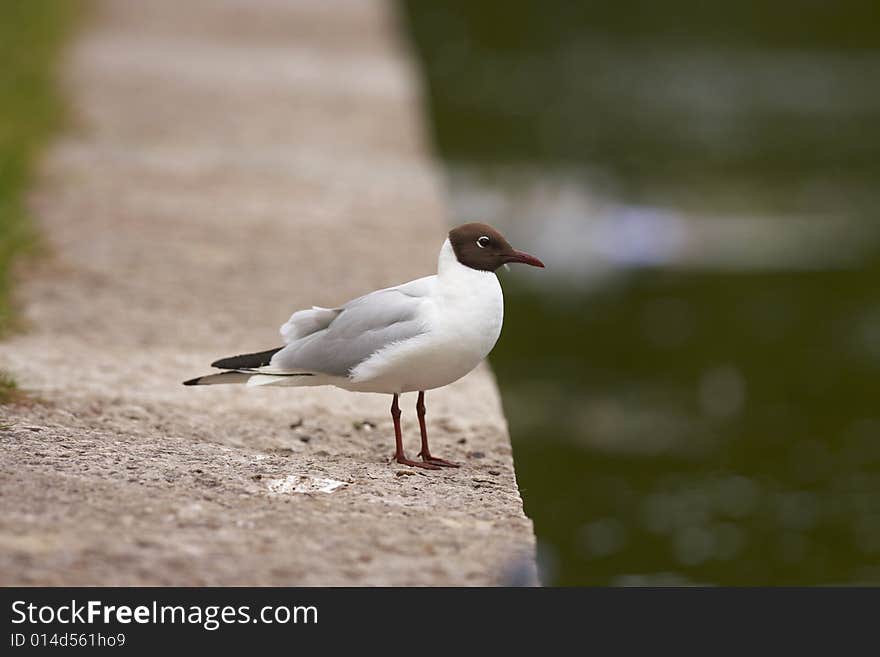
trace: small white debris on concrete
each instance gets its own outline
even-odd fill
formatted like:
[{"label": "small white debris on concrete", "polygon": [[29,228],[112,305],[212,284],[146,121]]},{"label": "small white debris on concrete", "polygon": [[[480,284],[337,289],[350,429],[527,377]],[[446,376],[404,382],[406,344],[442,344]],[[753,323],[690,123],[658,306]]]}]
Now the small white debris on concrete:
[{"label": "small white debris on concrete", "polygon": [[303,475],[289,475],[285,478],[269,480],[267,484],[270,494],[275,495],[279,495],[295,493],[332,493],[342,487],[346,486],[346,482],[336,480],[328,478],[311,477]]}]

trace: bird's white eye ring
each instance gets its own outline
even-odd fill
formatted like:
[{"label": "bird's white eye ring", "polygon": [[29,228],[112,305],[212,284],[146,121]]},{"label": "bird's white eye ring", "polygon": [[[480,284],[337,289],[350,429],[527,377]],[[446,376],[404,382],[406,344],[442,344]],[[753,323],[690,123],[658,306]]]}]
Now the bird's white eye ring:
[{"label": "bird's white eye ring", "polygon": [[479,248],[485,248],[486,244],[487,246],[491,239],[487,236],[480,236],[476,242],[476,243]]}]

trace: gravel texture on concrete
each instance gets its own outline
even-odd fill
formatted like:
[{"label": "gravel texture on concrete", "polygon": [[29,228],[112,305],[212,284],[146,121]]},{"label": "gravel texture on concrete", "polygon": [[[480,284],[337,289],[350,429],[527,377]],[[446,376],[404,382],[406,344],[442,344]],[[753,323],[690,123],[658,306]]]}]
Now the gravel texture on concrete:
[{"label": "gravel texture on concrete", "polygon": [[[217,357],[278,345],[277,328],[293,310],[313,304],[331,306],[370,290],[432,273],[447,226],[442,184],[427,147],[419,81],[392,6],[379,1],[118,0],[97,2],[70,52],[65,78],[75,126],[50,149],[31,201],[53,253],[26,273],[18,288],[29,330],[0,344],[0,368],[10,370],[35,401],[0,409],[0,585],[479,585],[535,581],[533,529],[523,512],[499,396],[488,366],[426,397],[433,452],[464,464],[460,470],[422,471],[392,464],[393,438],[388,396],[354,394],[332,389],[250,389],[228,386],[184,388],[181,380],[210,372],[209,363]],[[415,394],[401,399],[408,450],[418,451]]]}]

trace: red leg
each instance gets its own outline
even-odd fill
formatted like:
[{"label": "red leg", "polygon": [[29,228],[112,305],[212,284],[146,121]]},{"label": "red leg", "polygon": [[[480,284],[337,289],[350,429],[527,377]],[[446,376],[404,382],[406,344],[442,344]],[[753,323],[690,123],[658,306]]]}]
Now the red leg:
[{"label": "red leg", "polygon": [[417,402],[416,408],[419,421],[421,436],[421,450],[418,455],[422,458],[424,462],[437,466],[460,468],[459,464],[454,463],[441,458],[433,457],[430,453],[428,442],[425,417],[426,409],[424,402],[425,391],[420,391]]},{"label": "red leg", "polygon": [[400,423],[401,412],[398,405],[398,395],[394,393],[391,411],[394,425],[396,444],[395,461],[400,464],[428,469],[439,469],[439,466],[425,461],[414,461],[407,458],[404,451],[402,440],[402,433]]}]

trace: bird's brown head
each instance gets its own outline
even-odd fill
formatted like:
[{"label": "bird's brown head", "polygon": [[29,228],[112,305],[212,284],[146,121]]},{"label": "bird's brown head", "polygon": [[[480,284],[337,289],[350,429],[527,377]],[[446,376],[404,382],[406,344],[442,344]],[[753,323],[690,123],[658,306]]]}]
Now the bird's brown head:
[{"label": "bird's brown head", "polygon": [[494,272],[503,265],[509,263],[521,263],[543,268],[544,264],[536,257],[514,249],[499,231],[484,223],[468,223],[456,227],[449,232],[449,239],[458,262],[473,269],[490,272]]}]

